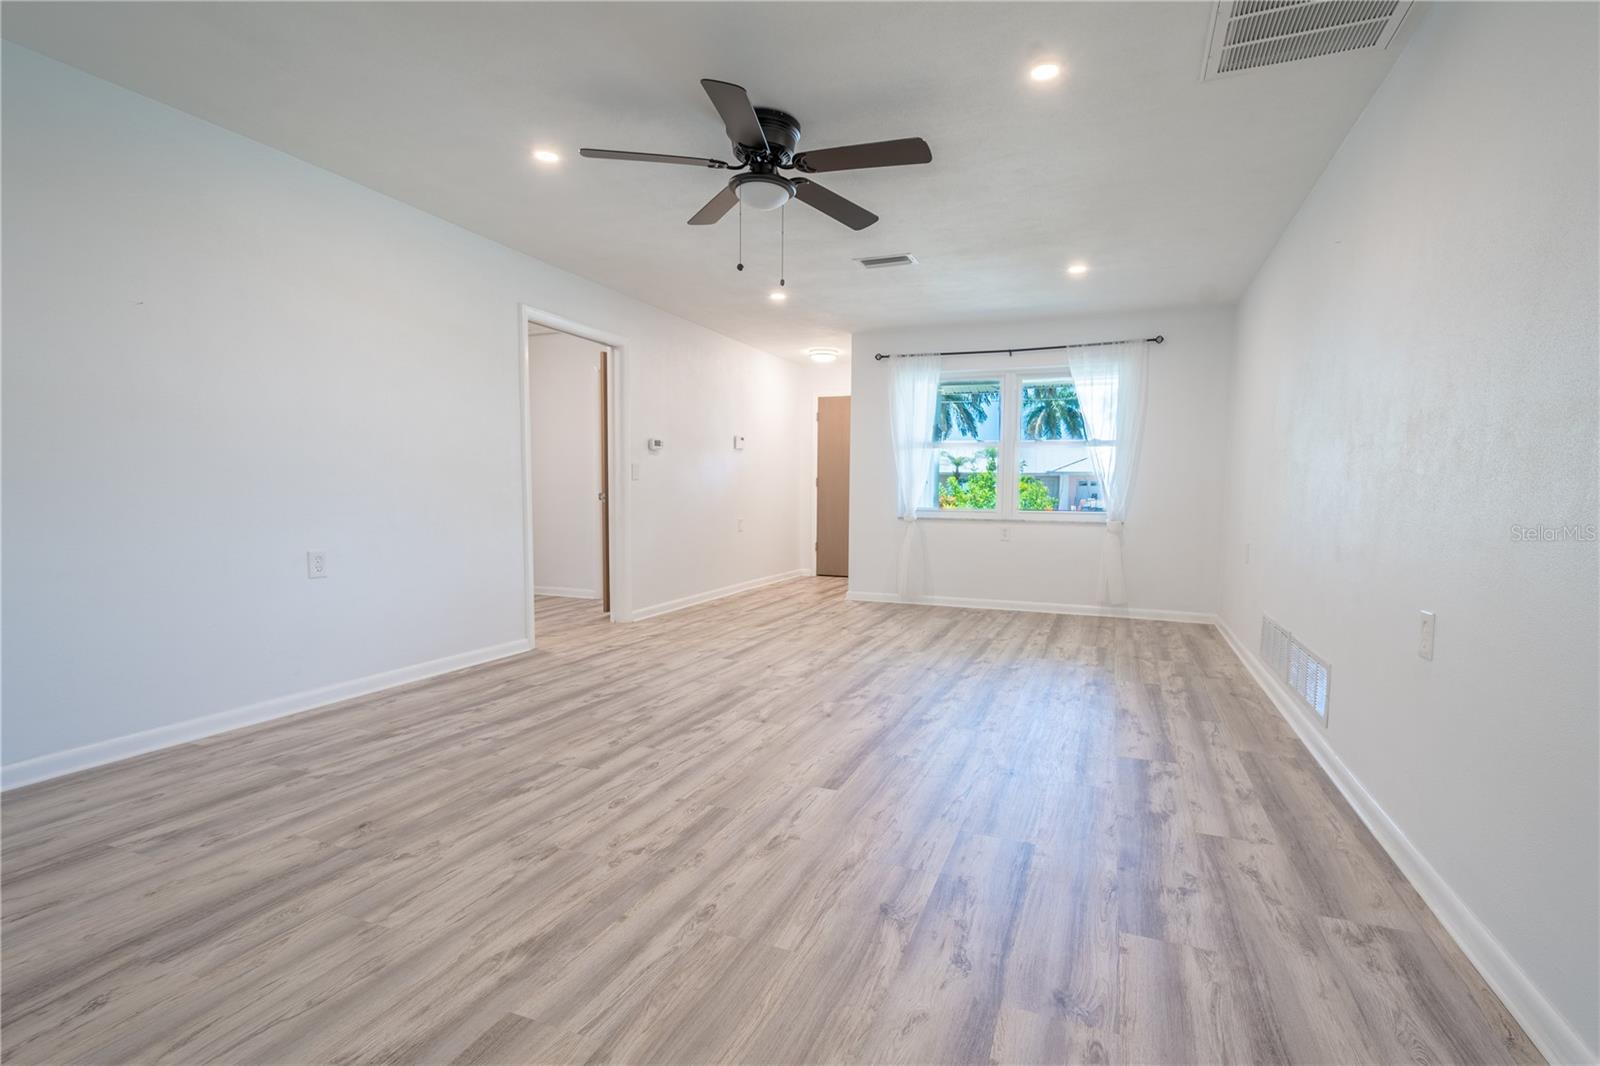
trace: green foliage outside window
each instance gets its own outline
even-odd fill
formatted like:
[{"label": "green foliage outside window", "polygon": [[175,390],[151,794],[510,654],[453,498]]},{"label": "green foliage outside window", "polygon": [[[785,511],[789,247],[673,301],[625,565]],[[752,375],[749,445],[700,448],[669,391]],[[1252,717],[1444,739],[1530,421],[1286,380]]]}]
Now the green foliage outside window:
[{"label": "green foliage outside window", "polygon": [[1057,502],[1044,483],[1029,475],[1022,474],[1019,485],[1019,505],[1022,510],[1039,511],[1053,511],[1057,509]]},{"label": "green foliage outside window", "polygon": [[[971,460],[967,457],[944,453],[944,459],[956,468],[956,474],[947,477],[939,490],[939,506],[943,509],[994,510],[996,503],[998,448],[986,448],[983,453],[984,469],[965,476],[961,476],[961,467]],[[1039,511],[1054,511],[1058,503],[1044,484],[1035,478],[1024,473],[1019,481],[1019,505],[1022,510]]]}]

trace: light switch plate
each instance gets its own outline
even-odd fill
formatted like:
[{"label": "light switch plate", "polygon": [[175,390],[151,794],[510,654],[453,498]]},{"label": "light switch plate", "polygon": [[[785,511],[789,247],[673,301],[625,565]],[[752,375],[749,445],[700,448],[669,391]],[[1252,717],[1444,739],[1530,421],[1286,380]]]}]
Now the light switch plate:
[{"label": "light switch plate", "polygon": [[1420,631],[1418,649],[1418,654],[1420,658],[1431,661],[1434,657],[1435,629],[1436,616],[1434,612],[1423,610],[1420,614]]}]

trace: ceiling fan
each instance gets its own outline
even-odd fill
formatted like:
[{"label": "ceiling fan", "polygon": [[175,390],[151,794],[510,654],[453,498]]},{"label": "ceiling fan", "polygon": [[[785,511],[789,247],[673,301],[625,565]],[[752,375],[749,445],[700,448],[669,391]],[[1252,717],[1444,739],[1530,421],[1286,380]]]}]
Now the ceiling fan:
[{"label": "ceiling fan", "polygon": [[875,214],[803,176],[785,177],[780,170],[797,170],[805,174],[928,163],[932,153],[923,138],[905,138],[796,153],[801,131],[797,118],[781,110],[753,107],[744,87],[711,79],[700,81],[723,121],[737,162],[687,156],[582,148],[579,155],[587,158],[625,160],[748,171],[734,176],[725,187],[688,221],[692,225],[707,225],[717,222],[738,203],[760,211],[775,210],[795,198],[857,231],[879,221]]}]

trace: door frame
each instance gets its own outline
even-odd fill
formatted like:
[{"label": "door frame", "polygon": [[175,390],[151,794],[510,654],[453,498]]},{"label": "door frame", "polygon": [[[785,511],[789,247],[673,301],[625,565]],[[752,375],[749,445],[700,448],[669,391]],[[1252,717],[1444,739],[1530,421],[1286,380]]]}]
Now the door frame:
[{"label": "door frame", "polygon": [[611,609],[610,561],[609,555],[610,541],[609,521],[611,488],[609,463],[610,445],[608,434],[610,420],[609,401],[609,389],[611,349],[606,347],[599,350],[599,372],[600,464],[601,488],[600,492],[601,542],[601,609],[609,616]]},{"label": "door frame", "polygon": [[625,474],[627,350],[630,343],[623,337],[527,304],[518,304],[520,366],[519,370],[522,441],[523,559],[523,606],[526,635],[530,648],[535,646],[532,470],[533,462],[529,326],[539,326],[565,333],[609,349],[606,383],[606,470],[602,489],[607,495],[606,564],[609,571],[612,622],[632,621],[632,583],[626,532],[629,482]]}]

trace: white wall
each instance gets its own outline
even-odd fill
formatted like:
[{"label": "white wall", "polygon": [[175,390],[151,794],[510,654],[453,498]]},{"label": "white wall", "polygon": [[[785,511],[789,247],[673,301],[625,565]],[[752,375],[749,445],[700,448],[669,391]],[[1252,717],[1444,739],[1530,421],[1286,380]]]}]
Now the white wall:
[{"label": "white wall", "polygon": [[[1265,610],[1332,663],[1327,743],[1465,909],[1438,908],[1549,1054],[1592,1063],[1600,1038],[1597,739],[1597,568],[1594,542],[1518,543],[1512,527],[1596,523],[1597,8],[1592,4],[1436,4],[1241,303],[1223,576],[1222,615],[1244,645],[1254,647]],[[1420,609],[1438,612],[1436,657],[1427,663],[1416,654]]]},{"label": "white wall", "polygon": [[540,594],[600,598],[602,581],[601,544],[601,389],[602,347],[566,334],[543,332],[529,336],[530,429],[533,465],[531,473],[535,591]]},{"label": "white wall", "polygon": [[[763,353],[483,239],[288,156],[9,44],[4,47],[4,759],[8,784],[340,695],[426,667],[512,651],[524,637],[520,360],[522,302],[623,337],[627,347],[626,457],[641,473],[626,485],[632,604],[637,613],[803,567],[798,530],[806,366]],[[328,551],[332,577],[306,580],[306,550]],[[661,454],[646,454],[646,435],[668,441]],[[747,451],[732,451],[733,432],[749,435]]]},{"label": "white wall", "polygon": [[[1124,539],[1129,608],[1137,611],[1212,613],[1217,602],[1216,567],[1229,366],[1233,341],[1232,307],[1157,310],[1046,320],[884,330],[857,334],[852,339],[851,592],[872,596],[896,594],[902,524],[895,516],[894,469],[888,429],[888,362],[873,360],[874,353],[1049,345],[1162,334],[1166,343],[1151,347],[1148,406],[1139,474],[1130,500]],[[923,539],[918,590],[923,598],[1023,602],[1049,606],[1094,606],[1104,525],[1090,522],[1013,522],[941,517],[917,521],[914,535]],[[1001,370],[1062,363],[1060,352],[1028,357],[985,356],[946,360],[947,370],[992,366]]]}]

